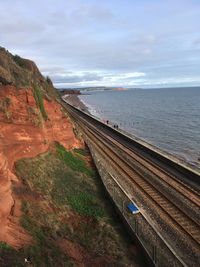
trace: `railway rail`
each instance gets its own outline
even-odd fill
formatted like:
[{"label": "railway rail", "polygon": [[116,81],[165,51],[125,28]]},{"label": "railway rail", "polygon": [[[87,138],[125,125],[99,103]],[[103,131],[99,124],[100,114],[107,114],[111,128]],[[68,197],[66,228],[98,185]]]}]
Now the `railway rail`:
[{"label": "railway rail", "polygon": [[168,163],[169,159],[166,160],[166,165],[163,169],[163,160],[160,164],[158,159],[152,161],[152,154],[148,157],[142,149],[135,148],[127,143],[127,136],[125,142],[120,136],[98,121],[95,122],[95,118],[90,119],[90,116],[77,110],[73,107],[68,105],[67,109],[73,119],[79,126],[84,134],[92,145],[101,154],[112,167],[116,169],[119,174],[118,181],[125,190],[131,192],[132,198],[140,209],[142,214],[157,226],[159,233],[174,252],[180,259],[183,266],[199,266],[200,258],[200,212],[199,175],[186,167],[184,172],[184,166],[176,166],[173,170],[174,162],[168,167]]}]

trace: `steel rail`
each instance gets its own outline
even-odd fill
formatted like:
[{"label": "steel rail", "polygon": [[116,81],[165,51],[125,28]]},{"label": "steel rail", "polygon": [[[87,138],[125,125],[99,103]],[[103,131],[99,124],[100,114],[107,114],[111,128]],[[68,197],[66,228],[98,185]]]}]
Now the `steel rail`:
[{"label": "steel rail", "polygon": [[[118,142],[125,146],[126,146],[124,142],[126,142],[123,140],[123,136],[127,143],[126,139],[130,140],[130,144],[128,146],[129,149],[131,149],[136,153],[138,153],[140,157],[144,157],[146,161],[148,160],[151,164],[155,164],[156,168],[160,169],[164,172],[164,168],[167,164],[166,163],[162,164],[165,160],[169,162],[174,164],[174,168],[173,166],[167,166],[168,170],[173,177],[173,178],[178,180],[179,182],[179,176],[181,173],[181,178],[180,183],[182,183],[187,186],[189,186],[188,183],[190,180],[186,179],[187,181],[188,182],[183,182],[183,170],[188,173],[192,175],[195,175],[198,180],[198,189],[195,193],[199,193],[200,189],[199,185],[200,181],[200,172],[194,169],[193,169],[189,166],[183,165],[183,163],[175,161],[174,157],[170,158],[173,156],[163,155],[160,150],[155,150],[155,147],[141,140],[136,140],[127,135],[126,133],[115,129],[109,125],[106,124],[101,121],[97,118],[90,114],[84,112],[74,107],[68,103],[66,102],[67,103],[67,107],[73,112],[79,113],[78,114],[78,115],[86,117],[96,123],[100,127],[102,131],[105,131],[107,135],[111,135],[111,133],[113,138],[113,133],[118,137],[122,137],[121,139],[116,139]],[[147,153],[150,152],[150,151],[156,155],[158,155],[155,157]],[[180,167],[182,168],[182,172],[178,170],[175,168]],[[193,184],[192,186],[190,186],[191,190],[195,191]],[[145,150],[145,156],[141,154],[144,152],[143,149]],[[173,175],[172,171],[177,173],[175,174],[177,175]],[[157,156],[161,157],[161,160],[156,158],[158,157]],[[135,145],[139,145],[140,149],[136,146],[136,148]],[[134,150],[132,149],[133,145],[134,146]],[[157,163],[154,162],[156,161]]]},{"label": "steel rail", "polygon": [[[97,140],[103,144],[104,145],[100,148],[103,150],[105,154],[107,153],[104,148],[105,146],[109,150],[118,158],[126,165],[135,173],[147,184],[151,187],[153,187],[153,190],[146,187],[146,186],[143,182],[143,188],[142,188],[150,197],[152,199],[155,201],[156,196],[154,191],[158,191],[160,195],[159,198],[163,197],[161,198],[163,199],[155,202],[166,212],[176,223],[177,224],[199,245],[200,243],[200,232],[199,225],[195,222],[186,214],[181,210],[169,199],[165,196],[159,191],[150,183],[144,179],[140,173],[139,173],[134,169],[132,167],[126,160],[119,156],[119,154],[117,153],[108,146],[104,140],[104,142],[94,134],[90,132],[90,134],[87,132],[90,136],[93,135],[93,142],[95,142],[94,139],[99,139]],[[184,229],[187,227],[183,227],[180,223],[180,219],[178,223],[176,218],[175,218],[171,215],[172,211],[169,213],[166,209],[166,203],[162,204],[158,203],[163,200],[167,200],[167,202],[171,203],[172,206],[175,206],[175,213],[181,212],[189,222],[187,225],[189,226],[189,229]],[[198,232],[196,237],[195,238],[193,233],[192,235],[190,231],[191,230],[192,226],[193,223],[195,229],[192,229],[195,234],[197,230]],[[130,172],[126,171],[126,175],[130,178],[135,182],[136,182],[134,178],[128,173]],[[141,183],[137,182],[141,190]],[[115,164],[118,166],[121,166],[116,162],[115,160]],[[151,197],[153,193],[154,197]]]},{"label": "steel rail", "polygon": [[[152,174],[159,177],[162,181],[171,187],[172,187],[182,194],[184,197],[188,198],[188,193],[190,193],[190,201],[194,203],[196,206],[200,207],[200,194],[190,186],[187,185],[189,184],[184,183],[179,180],[175,179],[171,174],[171,173],[166,171],[166,170],[161,169],[161,167],[152,162],[148,159],[136,152],[131,148],[130,148],[126,145],[119,143],[119,140],[112,136],[113,137],[106,135],[102,130],[100,133],[102,138],[103,136],[108,140],[109,138],[111,142],[126,153],[130,157],[135,161],[137,162],[146,169],[148,169],[151,173]],[[89,123],[92,130],[97,131],[97,128],[90,123]],[[135,155],[131,155],[132,152]],[[84,120],[84,121],[88,123],[88,122]],[[152,169],[153,166],[153,171]]]},{"label": "steel rail", "polygon": [[[169,186],[174,188],[174,189],[180,193],[187,199],[188,199],[188,193],[190,193],[190,202],[193,202],[199,209],[200,203],[200,194],[195,190],[189,186],[187,185],[189,184],[184,183],[179,180],[175,179],[171,174],[171,173],[166,171],[166,170],[161,169],[160,167],[144,157],[140,155],[128,147],[123,144],[119,144],[119,140],[112,136],[112,137],[107,135],[102,131],[98,133],[102,135],[101,136],[102,138],[104,134],[104,138],[109,139],[114,143],[114,141],[118,143],[116,144],[115,142],[115,145],[126,153],[130,157],[135,161],[137,162],[146,169],[154,175],[158,177],[159,175],[160,180],[161,180]],[[97,132],[97,128],[83,118],[79,118],[79,119],[84,120],[85,123],[89,124],[91,129]],[[129,153],[131,152],[136,155],[134,155],[134,156]],[[124,150],[127,149],[128,151]],[[153,166],[153,171],[152,169]]]}]

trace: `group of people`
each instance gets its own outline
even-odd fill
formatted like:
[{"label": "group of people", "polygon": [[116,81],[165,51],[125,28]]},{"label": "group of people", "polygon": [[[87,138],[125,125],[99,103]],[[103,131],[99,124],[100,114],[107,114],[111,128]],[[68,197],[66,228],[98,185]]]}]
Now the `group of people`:
[{"label": "group of people", "polygon": [[[118,124],[113,124],[113,128],[115,129],[119,129],[119,128]],[[106,120],[106,124],[110,124],[109,120]]]}]

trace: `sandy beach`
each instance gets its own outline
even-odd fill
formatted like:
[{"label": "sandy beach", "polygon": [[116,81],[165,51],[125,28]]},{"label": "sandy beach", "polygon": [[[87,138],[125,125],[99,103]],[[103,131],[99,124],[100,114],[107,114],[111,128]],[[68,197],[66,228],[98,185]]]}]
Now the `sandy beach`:
[{"label": "sandy beach", "polygon": [[72,94],[68,95],[65,95],[64,98],[66,101],[67,102],[75,107],[80,109],[85,112],[90,113],[86,105],[82,102],[77,94]]}]

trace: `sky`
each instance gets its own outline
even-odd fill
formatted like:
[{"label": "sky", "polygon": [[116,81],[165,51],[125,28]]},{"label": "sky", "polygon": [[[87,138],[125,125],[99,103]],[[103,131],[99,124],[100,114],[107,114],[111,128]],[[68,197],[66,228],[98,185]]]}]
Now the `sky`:
[{"label": "sky", "polygon": [[43,75],[50,77],[56,87],[64,88],[98,86],[137,87],[141,88],[162,87],[196,86],[200,85],[200,0],[88,0],[0,0],[0,12],[1,16],[0,29],[0,44],[12,53],[31,59],[36,63]]}]

